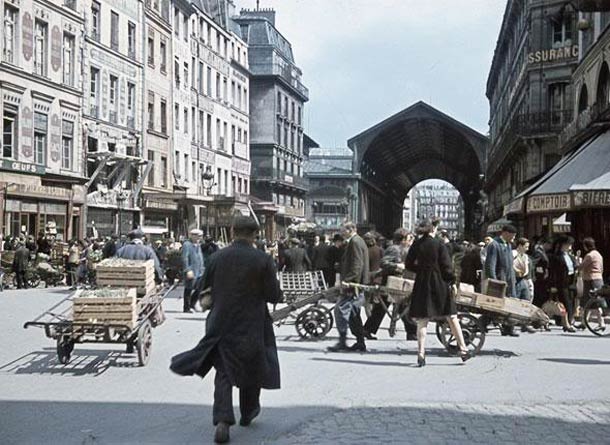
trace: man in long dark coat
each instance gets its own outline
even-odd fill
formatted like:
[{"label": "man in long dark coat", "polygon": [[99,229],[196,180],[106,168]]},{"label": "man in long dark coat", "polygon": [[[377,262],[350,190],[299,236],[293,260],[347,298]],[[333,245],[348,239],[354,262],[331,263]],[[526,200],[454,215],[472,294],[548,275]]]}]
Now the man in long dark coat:
[{"label": "man in long dark coat", "polygon": [[203,278],[205,288],[211,287],[212,305],[206,324],[206,335],[194,349],[177,355],[172,359],[171,370],[183,376],[196,374],[203,377],[214,367],[216,371],[213,413],[213,423],[217,426],[215,439],[218,444],[229,441],[229,426],[235,424],[232,401],[232,386],[240,388],[240,425],[247,427],[260,411],[259,397],[261,388],[270,389],[280,389],[280,371],[272,322],[266,303],[276,304],[280,299],[280,290],[273,258],[253,246],[258,226],[252,218],[238,217],[234,224],[235,240],[233,244],[211,256]]}]

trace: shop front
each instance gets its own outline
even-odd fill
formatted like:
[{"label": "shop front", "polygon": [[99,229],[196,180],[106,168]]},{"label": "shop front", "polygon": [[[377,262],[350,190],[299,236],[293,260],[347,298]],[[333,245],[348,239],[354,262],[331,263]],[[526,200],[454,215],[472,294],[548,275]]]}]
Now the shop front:
[{"label": "shop front", "polygon": [[143,202],[142,222],[141,227],[144,233],[156,239],[177,233],[181,234],[185,232],[185,220],[179,211],[179,206],[177,202],[170,199],[170,195],[161,196],[145,194]]},{"label": "shop front", "polygon": [[140,222],[139,215],[141,210],[134,205],[133,192],[130,190],[117,190],[112,189],[105,191],[97,191],[87,194],[87,236],[102,237],[106,237],[116,234],[120,236],[125,235],[131,230],[139,226]]},{"label": "shop front", "polygon": [[82,236],[81,229],[81,222],[82,208],[85,201],[85,190],[83,186],[77,185],[54,186],[42,185],[39,177],[25,177],[24,182],[18,182],[20,177],[12,177],[9,182],[0,182],[0,187],[2,191],[1,203],[2,215],[1,220],[3,224],[0,232],[7,236],[16,237],[21,235],[37,237],[41,232],[45,232],[48,227],[54,227],[55,236],[58,241],[65,241]]}]

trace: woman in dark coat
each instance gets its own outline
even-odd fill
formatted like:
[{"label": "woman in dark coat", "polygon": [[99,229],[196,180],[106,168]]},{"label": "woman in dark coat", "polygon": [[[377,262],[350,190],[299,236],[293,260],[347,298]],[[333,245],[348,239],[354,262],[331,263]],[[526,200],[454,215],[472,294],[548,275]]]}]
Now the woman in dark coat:
[{"label": "woman in dark coat", "polygon": [[456,303],[450,292],[450,286],[455,291],[455,275],[453,271],[451,259],[446,247],[436,236],[438,222],[425,222],[419,225],[418,230],[421,237],[415,241],[408,253],[405,263],[406,269],[416,273],[414,286],[411,298],[410,317],[417,321],[418,329],[418,365],[421,367],[425,365],[425,339],[429,320],[446,319],[453,334],[457,339],[462,361],[467,361],[470,357],[463,336],[457,315]]},{"label": "woman in dark coat", "polygon": [[571,290],[576,284],[576,273],[578,269],[578,265],[571,251],[574,240],[567,236],[560,236],[555,241],[553,247],[552,252],[549,256],[549,275],[548,282],[551,294],[556,294],[558,299],[565,307],[567,311],[568,324],[563,326],[563,331],[572,333],[576,332],[572,325],[574,321],[574,299]]},{"label": "woman in dark coat", "polygon": [[214,367],[216,369],[213,420],[216,426],[217,442],[228,441],[228,427],[235,423],[231,396],[232,387],[240,387],[240,408],[242,416],[240,422],[244,426],[248,425],[260,410],[259,399],[260,389],[280,389],[280,370],[272,321],[267,308],[267,302],[275,304],[280,300],[280,290],[273,258],[253,246],[256,225],[253,220],[238,222],[245,217],[240,217],[234,227],[237,239],[232,245],[212,255],[203,277],[204,289],[211,286],[212,306],[207,319],[205,336],[194,349],[172,357],[171,370],[183,376],[196,374],[203,377]]}]

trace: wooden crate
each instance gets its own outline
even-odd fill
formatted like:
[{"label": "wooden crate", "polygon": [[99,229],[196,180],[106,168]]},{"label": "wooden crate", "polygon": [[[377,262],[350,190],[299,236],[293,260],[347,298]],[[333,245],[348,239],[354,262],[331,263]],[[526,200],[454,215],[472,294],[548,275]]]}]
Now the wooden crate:
[{"label": "wooden crate", "polygon": [[92,291],[88,291],[73,299],[73,321],[76,323],[93,323],[125,325],[132,329],[137,322],[138,317],[137,308],[137,297],[135,288],[127,289],[97,289]]},{"label": "wooden crate", "polygon": [[506,298],[504,304],[504,308],[506,312],[516,315],[526,317],[530,317],[534,308],[537,308],[530,303],[530,302],[513,298]]},{"label": "wooden crate", "polygon": [[414,281],[409,279],[403,278],[396,276],[388,276],[386,286],[387,288],[407,293],[411,293],[414,285]]},{"label": "wooden crate", "polygon": [[483,289],[486,295],[503,298],[506,297],[507,283],[503,281],[492,279],[486,279],[483,285]]},{"label": "wooden crate", "polygon": [[131,260],[112,258],[98,263],[96,267],[96,279],[98,286],[123,287],[129,288],[136,287],[138,295],[146,295],[153,291],[155,287],[154,274],[154,260]]}]

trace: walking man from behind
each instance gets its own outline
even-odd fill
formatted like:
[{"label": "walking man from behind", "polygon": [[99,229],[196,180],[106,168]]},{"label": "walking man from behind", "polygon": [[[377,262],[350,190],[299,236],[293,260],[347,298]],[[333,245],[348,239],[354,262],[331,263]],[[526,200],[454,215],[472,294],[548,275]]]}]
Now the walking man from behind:
[{"label": "walking man from behind", "polygon": [[212,255],[203,279],[205,289],[211,286],[212,306],[207,319],[205,336],[194,349],[177,355],[172,359],[171,370],[183,376],[196,374],[203,377],[214,367],[216,371],[213,412],[213,422],[216,426],[215,443],[229,442],[229,427],[235,423],[232,400],[232,387],[238,387],[240,391],[240,426],[248,426],[260,412],[260,389],[280,389],[280,371],[272,322],[266,303],[276,304],[280,299],[280,290],[273,258],[253,246],[259,225],[250,217],[239,216],[234,223],[235,240],[232,245]]},{"label": "walking man from behind", "polygon": [[[329,352],[350,351],[356,351],[363,352],[367,350],[364,339],[364,331],[360,311],[364,303],[364,293],[354,288],[346,288],[334,311],[337,329],[339,333],[339,342],[335,345],[328,348]],[[369,284],[369,261],[368,250],[365,242],[357,233],[355,224],[351,222],[345,222],[342,227],[343,236],[346,241],[346,246],[342,257],[340,269],[340,278],[343,283]],[[348,325],[357,342],[349,348],[346,343]]]},{"label": "walking man from behind", "polygon": [[202,231],[198,229],[194,229],[190,231],[190,236],[189,240],[185,241],[182,247],[182,252],[184,272],[183,312],[193,312],[196,300],[192,295],[197,280],[202,277],[204,270],[204,264],[202,252],[200,246],[200,242],[203,235]]}]

